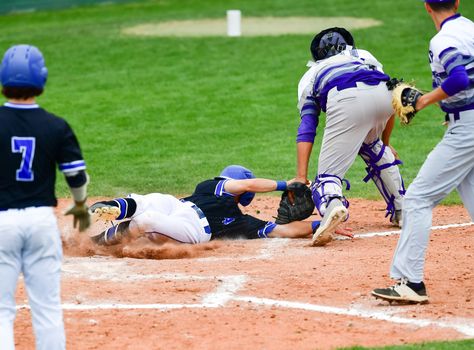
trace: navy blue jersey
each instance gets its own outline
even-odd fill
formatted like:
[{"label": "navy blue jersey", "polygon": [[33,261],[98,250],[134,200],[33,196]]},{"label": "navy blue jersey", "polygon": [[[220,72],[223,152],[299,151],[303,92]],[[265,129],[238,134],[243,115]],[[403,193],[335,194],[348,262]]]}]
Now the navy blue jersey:
[{"label": "navy blue jersey", "polygon": [[249,239],[264,238],[273,230],[276,225],[272,222],[262,221],[252,216],[243,214],[238,206],[233,195],[224,191],[224,183],[228,180],[220,178],[216,178],[212,180],[207,180],[198,184],[194,192],[191,196],[184,198],[184,200],[190,201],[197,205],[203,212],[209,223],[212,235],[212,239],[217,239],[228,238],[232,239],[243,238]]},{"label": "navy blue jersey", "polygon": [[85,169],[85,165],[76,136],[66,121],[54,115],[35,105],[20,105],[8,103],[0,107],[0,210],[38,206],[55,206],[57,202],[55,195],[56,163],[63,173],[74,172]]}]

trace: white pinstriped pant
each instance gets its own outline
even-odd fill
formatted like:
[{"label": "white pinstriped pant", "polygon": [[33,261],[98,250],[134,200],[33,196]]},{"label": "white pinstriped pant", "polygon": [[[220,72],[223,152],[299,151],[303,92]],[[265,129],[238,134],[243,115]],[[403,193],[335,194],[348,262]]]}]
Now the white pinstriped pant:
[{"label": "white pinstriped pant", "polygon": [[428,156],[414,181],[408,188],[403,203],[403,227],[393,259],[391,269],[391,277],[395,279],[406,278],[411,282],[417,283],[424,280],[424,271],[425,255],[429,239],[429,235],[432,222],[432,209],[449,194],[452,190],[457,189],[470,216],[474,221],[474,110],[462,113],[459,121],[450,120],[449,126],[442,139]]}]

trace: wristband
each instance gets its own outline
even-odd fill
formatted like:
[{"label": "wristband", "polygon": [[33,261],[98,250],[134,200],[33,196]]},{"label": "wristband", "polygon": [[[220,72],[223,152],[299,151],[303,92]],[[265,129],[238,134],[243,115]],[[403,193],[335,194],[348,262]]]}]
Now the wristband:
[{"label": "wristband", "polygon": [[315,231],[319,228],[321,221],[313,221],[311,224],[312,228],[312,232],[315,233]]},{"label": "wristband", "polygon": [[287,185],[286,181],[277,181],[277,185],[276,190],[279,191],[285,191],[287,189]]}]

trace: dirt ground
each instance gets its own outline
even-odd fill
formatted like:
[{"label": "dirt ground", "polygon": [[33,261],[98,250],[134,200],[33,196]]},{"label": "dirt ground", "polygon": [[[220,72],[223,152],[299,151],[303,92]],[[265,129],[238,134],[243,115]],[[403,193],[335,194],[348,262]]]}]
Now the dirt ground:
[{"label": "dirt ground", "polygon": [[[474,249],[474,229],[463,206],[437,207],[434,212],[432,233],[427,258],[425,279],[430,297],[430,304],[396,306],[371,298],[370,291],[376,287],[385,287],[392,283],[388,276],[389,266],[398,236],[398,229],[390,225],[384,214],[385,203],[351,198],[350,218],[345,226],[351,227],[357,236],[352,240],[336,240],[324,247],[311,247],[308,239],[270,239],[247,241],[215,241],[200,245],[173,245],[157,246],[145,241],[133,242],[111,249],[98,249],[91,244],[87,234],[78,235],[71,227],[71,218],[64,219],[60,213],[64,211],[65,201],[61,201],[58,210],[59,221],[64,237],[64,259],[62,279],[62,297],[68,349],[328,349],[355,345],[376,346],[474,337],[474,275],[472,268]],[[22,280],[17,289],[18,312],[15,327],[16,349],[32,349],[34,342],[30,316]],[[278,197],[258,196],[247,212],[270,220],[278,202]],[[104,224],[95,224],[89,231],[96,232],[104,228]]]},{"label": "dirt ground", "polygon": [[[294,34],[307,34],[312,35],[323,29],[336,26],[345,28],[349,30],[367,28],[377,26],[383,23],[379,21],[371,18],[339,17],[247,17],[243,12],[241,23],[241,34],[246,37],[251,36],[272,36]],[[191,37],[214,36],[227,36],[227,21],[225,17],[224,18],[181,20],[141,24],[131,27],[124,28],[121,32],[125,35],[161,37]]]}]

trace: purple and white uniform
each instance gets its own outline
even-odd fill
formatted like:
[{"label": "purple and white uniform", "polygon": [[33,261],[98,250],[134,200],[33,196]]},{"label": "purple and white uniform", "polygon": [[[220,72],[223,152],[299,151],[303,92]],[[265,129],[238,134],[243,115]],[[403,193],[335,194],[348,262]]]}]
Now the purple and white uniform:
[{"label": "purple and white uniform", "polygon": [[453,190],[457,189],[472,219],[474,219],[474,31],[474,22],[457,14],[446,19],[441,25],[441,30],[431,39],[429,55],[433,78],[433,88],[440,87],[450,96],[440,103],[449,125],[442,139],[428,156],[414,181],[408,188],[403,207],[403,228],[391,267],[391,277],[397,279],[406,278],[411,282],[417,283],[423,281],[425,256],[432,220],[432,209]]},{"label": "purple and white uniform", "polygon": [[321,111],[326,112],[326,123],[318,163],[318,170],[313,191],[313,198],[320,214],[324,216],[327,206],[332,198],[340,198],[348,206],[342,194],[342,180],[359,153],[368,165],[369,178],[373,179],[387,203],[387,213],[393,215],[396,209],[400,211],[403,193],[403,182],[394,156],[389,147],[385,147],[379,138],[393,112],[391,103],[392,95],[385,84],[390,78],[384,73],[382,64],[367,51],[351,48],[329,58],[308,63],[309,68],[300,81],[298,88],[298,107],[301,119],[296,142],[314,142]]}]

